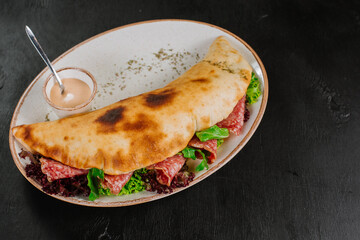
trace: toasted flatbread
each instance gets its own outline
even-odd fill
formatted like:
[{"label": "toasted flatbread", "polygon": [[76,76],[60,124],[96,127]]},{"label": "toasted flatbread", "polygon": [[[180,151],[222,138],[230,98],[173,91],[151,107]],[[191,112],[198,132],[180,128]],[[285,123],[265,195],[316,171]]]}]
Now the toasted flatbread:
[{"label": "toasted flatbread", "polygon": [[251,78],[251,67],[238,51],[234,49],[224,37],[218,37],[211,45],[208,53],[203,60],[192,67],[180,77],[162,88],[136,96],[125,99],[98,110],[53,121],[18,126],[13,128],[12,131],[17,140],[27,149],[72,167],[83,169],[96,168],[102,169],[106,174],[115,175],[130,172],[154,164],[174,155],[186,147],[196,131],[202,130],[210,127],[224,119],[230,114],[237,103],[245,94]]}]

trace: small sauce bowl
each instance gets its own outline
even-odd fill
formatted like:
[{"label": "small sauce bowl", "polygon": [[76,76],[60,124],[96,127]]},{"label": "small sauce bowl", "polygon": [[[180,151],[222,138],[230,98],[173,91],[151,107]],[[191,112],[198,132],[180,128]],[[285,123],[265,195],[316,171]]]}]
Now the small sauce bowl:
[{"label": "small sauce bowl", "polygon": [[87,101],[80,105],[71,108],[67,108],[55,105],[50,99],[50,93],[52,88],[56,82],[52,74],[46,79],[43,88],[43,93],[46,101],[52,108],[56,114],[59,118],[63,118],[72,115],[86,112],[90,110],[92,101],[94,98],[97,91],[97,83],[92,74],[85,70],[80,68],[74,67],[69,67],[65,68],[62,68],[56,71],[61,79],[70,78],[76,78],[86,83],[89,87],[91,91],[91,96]]}]

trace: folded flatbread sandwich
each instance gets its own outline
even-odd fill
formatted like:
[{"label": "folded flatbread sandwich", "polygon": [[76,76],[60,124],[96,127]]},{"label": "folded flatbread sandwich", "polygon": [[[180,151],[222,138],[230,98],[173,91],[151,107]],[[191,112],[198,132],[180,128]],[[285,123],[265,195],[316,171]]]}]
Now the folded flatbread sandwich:
[{"label": "folded flatbread sandwich", "polygon": [[106,175],[122,175],[131,173],[135,170],[155,165],[177,154],[187,147],[196,132],[206,129],[226,119],[245,95],[251,78],[252,69],[238,51],[234,49],[224,37],[218,37],[212,44],[205,58],[199,62],[178,78],[164,87],[156,90],[122,100],[100,109],[88,113],[76,115],[54,121],[17,126],[12,129],[13,135],[27,150],[70,167],[80,170],[87,170],[93,168],[101,169]]}]

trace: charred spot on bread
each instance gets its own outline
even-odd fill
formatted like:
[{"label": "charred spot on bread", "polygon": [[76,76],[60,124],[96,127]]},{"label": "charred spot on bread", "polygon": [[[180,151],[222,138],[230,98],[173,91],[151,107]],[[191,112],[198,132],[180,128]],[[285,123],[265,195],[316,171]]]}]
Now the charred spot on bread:
[{"label": "charred spot on bread", "polygon": [[203,116],[201,119],[201,121],[205,124],[210,124],[210,116]]},{"label": "charred spot on bread", "polygon": [[151,108],[155,108],[160,107],[167,104],[171,103],[174,98],[176,94],[174,90],[172,89],[166,89],[157,93],[152,93],[146,94],[144,95],[146,107],[147,106]]},{"label": "charred spot on bread", "polygon": [[120,160],[124,158],[121,156],[121,152],[119,151],[117,151],[116,154],[115,153],[113,157],[112,155],[112,162],[111,160],[112,167],[119,168],[119,166],[123,165],[122,164],[122,160]]},{"label": "charred spot on bread", "polygon": [[107,111],[101,116],[99,117],[94,121],[101,124],[98,128],[98,132],[107,133],[108,133],[116,131],[115,125],[123,119],[123,114],[126,108],[122,106],[121,106],[114,108]]},{"label": "charred spot on bread", "polygon": [[59,148],[60,147],[54,146],[52,147],[48,147],[48,149],[46,151],[47,155],[52,156],[54,158],[59,157],[59,159],[64,152]]},{"label": "charred spot on bread", "polygon": [[118,122],[123,118],[123,113],[125,109],[125,107],[121,106],[107,111],[106,110],[105,114],[96,119],[96,123],[97,122],[108,125],[114,125]]},{"label": "charred spot on bread", "polygon": [[186,130],[189,132],[192,132],[194,129],[194,125],[193,124],[189,124],[186,126]]},{"label": "charred spot on bread", "polygon": [[199,88],[204,92],[209,91],[209,88],[203,87]]},{"label": "charred spot on bread", "polygon": [[145,160],[144,164],[149,165],[153,163],[151,158],[148,158],[148,156],[156,156],[155,158],[160,160],[166,158],[162,156],[160,149],[157,144],[154,144],[155,141],[161,141],[162,135],[163,134],[159,133],[152,129],[148,129],[144,131],[142,138],[136,139],[131,139],[128,150],[132,154],[128,155],[120,151],[118,151],[110,157],[111,161],[105,163],[106,168],[112,167],[120,169],[124,172],[130,171],[137,166],[137,162],[139,158]]},{"label": "charred spot on bread", "polygon": [[44,144],[37,143],[35,146],[37,149],[41,149],[42,151],[42,155],[47,158],[50,158],[56,161],[59,161],[64,164],[67,165],[71,164],[71,162],[67,154],[61,146],[57,145],[51,146],[51,147]]},{"label": "charred spot on bread", "polygon": [[148,115],[142,113],[137,115],[135,121],[129,122],[125,122],[123,125],[123,131],[143,131],[149,129],[149,130],[158,128],[158,124],[152,120],[151,119]]},{"label": "charred spot on bread", "polygon": [[199,78],[200,79],[196,79],[190,80],[193,82],[205,83],[209,82],[209,79]]},{"label": "charred spot on bread", "polygon": [[241,71],[240,69],[240,76],[246,80],[250,82],[251,78],[251,72],[247,70],[242,69]]},{"label": "charred spot on bread", "polygon": [[33,139],[32,138],[31,131],[31,129],[32,131],[31,126],[27,125],[23,125],[22,127],[23,131],[23,138],[25,141]]}]

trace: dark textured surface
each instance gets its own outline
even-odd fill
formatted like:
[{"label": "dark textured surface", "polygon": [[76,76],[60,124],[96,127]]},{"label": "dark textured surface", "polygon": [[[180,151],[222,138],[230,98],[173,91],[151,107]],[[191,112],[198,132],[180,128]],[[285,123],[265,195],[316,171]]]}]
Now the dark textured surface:
[{"label": "dark textured surface", "polygon": [[[309,0],[287,1],[283,0],[225,1],[68,1],[43,0],[3,1],[0,5],[0,110],[1,150],[0,239],[250,239],[360,239],[360,75],[360,1],[317,1]],[[270,91],[268,106],[263,120],[255,134],[243,150],[227,165],[207,179],[185,191],[161,200],[131,207],[108,209],[96,209],[67,204],[47,196],[36,189],[21,176],[12,160],[8,145],[8,130],[13,111],[22,93],[35,76],[44,68],[44,64],[30,44],[24,32],[25,23],[42,33],[41,41],[51,60],[74,45],[100,32],[129,23],[157,18],[179,18],[205,21],[222,27],[240,36],[252,46],[262,59],[268,72]]]}]

